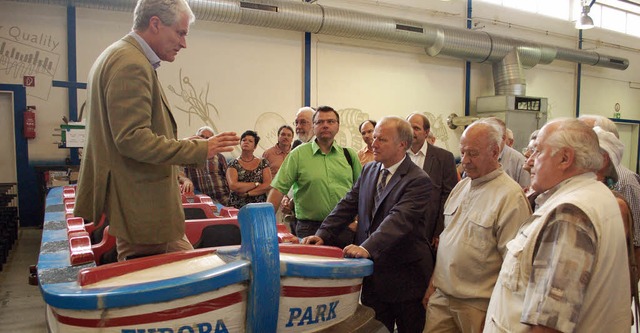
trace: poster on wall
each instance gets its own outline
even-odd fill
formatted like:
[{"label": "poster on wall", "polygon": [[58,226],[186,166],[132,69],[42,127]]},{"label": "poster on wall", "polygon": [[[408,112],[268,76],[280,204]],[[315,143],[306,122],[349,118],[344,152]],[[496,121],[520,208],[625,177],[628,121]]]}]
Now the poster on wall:
[{"label": "poster on wall", "polygon": [[27,90],[27,95],[43,100],[48,100],[53,80],[57,70],[60,59],[60,41],[52,35],[28,26],[17,25],[5,26],[0,26],[0,82],[14,84],[23,84],[28,81]]}]

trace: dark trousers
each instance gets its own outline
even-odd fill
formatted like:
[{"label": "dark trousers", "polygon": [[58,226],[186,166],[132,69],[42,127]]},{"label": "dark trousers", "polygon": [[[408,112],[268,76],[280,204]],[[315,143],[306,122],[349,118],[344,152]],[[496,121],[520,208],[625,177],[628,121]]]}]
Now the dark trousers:
[{"label": "dark trousers", "polygon": [[375,311],[375,318],[383,324],[390,332],[394,332],[394,326],[397,325],[398,333],[422,333],[425,325],[426,312],[421,303],[421,299],[419,298],[412,300],[397,302],[385,302],[381,300],[373,295],[366,295],[363,293],[361,297],[361,301],[363,305],[370,307]]},{"label": "dark trousers", "polygon": [[320,226],[322,221],[302,220],[296,218],[295,231],[295,235],[299,238],[303,238],[314,235]]}]

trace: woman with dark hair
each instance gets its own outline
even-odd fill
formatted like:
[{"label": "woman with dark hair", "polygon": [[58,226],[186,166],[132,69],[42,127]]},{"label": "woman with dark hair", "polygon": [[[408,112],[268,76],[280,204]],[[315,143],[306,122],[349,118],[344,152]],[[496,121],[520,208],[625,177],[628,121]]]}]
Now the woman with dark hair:
[{"label": "woman with dark hair", "polygon": [[256,131],[248,130],[241,135],[241,155],[236,159],[229,163],[226,175],[231,193],[229,199],[229,205],[238,208],[240,208],[249,203],[266,202],[266,194],[270,189],[270,185],[272,178],[268,160],[254,156],[254,152],[260,139]]}]

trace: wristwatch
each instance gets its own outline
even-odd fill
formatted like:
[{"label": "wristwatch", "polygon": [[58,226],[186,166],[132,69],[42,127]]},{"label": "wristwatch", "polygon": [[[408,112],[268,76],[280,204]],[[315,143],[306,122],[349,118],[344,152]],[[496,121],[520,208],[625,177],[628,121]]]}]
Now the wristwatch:
[{"label": "wristwatch", "polygon": [[259,182],[255,182],[254,184],[256,189],[260,184]]}]

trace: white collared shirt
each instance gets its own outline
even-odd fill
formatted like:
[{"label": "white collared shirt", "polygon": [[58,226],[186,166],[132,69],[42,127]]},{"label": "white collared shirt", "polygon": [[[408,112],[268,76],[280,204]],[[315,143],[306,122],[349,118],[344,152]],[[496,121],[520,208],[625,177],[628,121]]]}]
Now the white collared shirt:
[{"label": "white collared shirt", "polygon": [[[386,180],[386,182],[385,186],[386,186],[393,175],[397,170],[402,162],[405,160],[406,156],[406,154],[399,162],[393,165],[388,168],[385,168],[384,165],[381,165],[381,171],[385,169],[389,170],[389,174]],[[382,173],[383,172],[380,172],[377,183],[379,183],[381,179]]]},{"label": "white collared shirt", "polygon": [[410,147],[406,152],[410,155],[409,156],[414,163],[415,164],[421,168],[423,168],[427,152],[428,145],[429,144],[425,141],[420,149],[417,153],[413,153],[413,152]]}]

